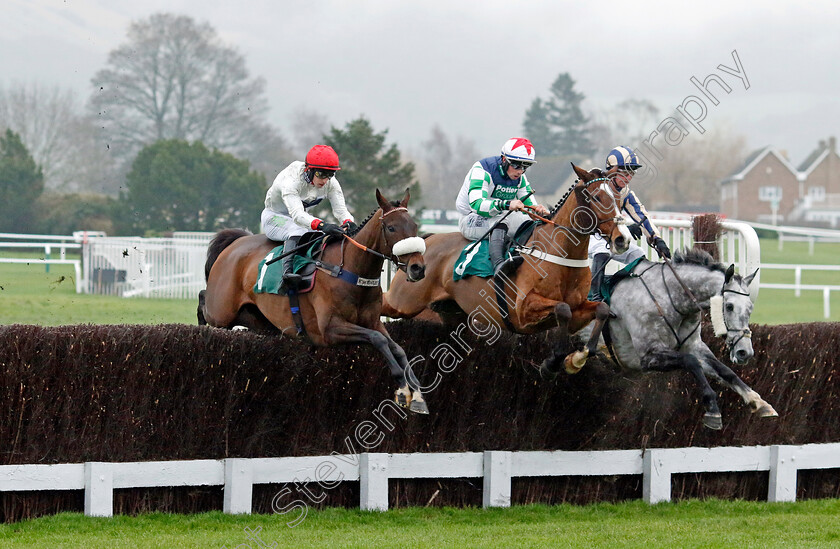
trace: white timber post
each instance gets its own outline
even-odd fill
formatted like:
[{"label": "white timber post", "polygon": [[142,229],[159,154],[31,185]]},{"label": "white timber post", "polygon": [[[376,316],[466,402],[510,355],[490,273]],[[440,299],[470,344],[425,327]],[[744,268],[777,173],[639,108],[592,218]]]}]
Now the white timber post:
[{"label": "white timber post", "polygon": [[362,453],[360,456],[359,469],[360,491],[360,510],[384,511],[388,510],[388,468],[389,456],[385,453]]},{"label": "white timber post", "polygon": [[655,449],[645,449],[643,457],[643,498],[646,503],[653,504],[664,501],[670,501],[671,497],[671,472],[663,460],[665,454],[659,450]]},{"label": "white timber post", "polygon": [[511,469],[512,453],[507,451],[485,451],[483,455],[483,507],[510,507],[511,501]]},{"label": "white timber post", "polygon": [[109,463],[97,462],[86,462],[84,465],[84,480],[85,484],[84,509],[85,516],[102,517],[109,517],[113,516],[113,473]]},{"label": "white timber post", "polygon": [[227,514],[251,514],[252,508],[253,476],[253,469],[249,460],[240,458],[230,458],[224,460],[224,488],[223,511]]},{"label": "white timber post", "polygon": [[774,445],[770,447],[770,458],[769,475],[768,498],[768,502],[791,502],[796,500],[797,469],[795,463],[794,447]]}]

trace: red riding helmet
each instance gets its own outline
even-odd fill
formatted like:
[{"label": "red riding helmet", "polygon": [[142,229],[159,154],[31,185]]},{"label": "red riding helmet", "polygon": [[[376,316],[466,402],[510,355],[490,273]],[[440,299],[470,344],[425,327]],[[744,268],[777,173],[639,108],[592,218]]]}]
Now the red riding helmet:
[{"label": "red riding helmet", "polygon": [[339,163],[339,157],[332,147],[325,145],[315,145],[310,149],[305,158],[305,165],[307,169],[312,168],[320,168],[328,170],[336,171],[340,170]]}]

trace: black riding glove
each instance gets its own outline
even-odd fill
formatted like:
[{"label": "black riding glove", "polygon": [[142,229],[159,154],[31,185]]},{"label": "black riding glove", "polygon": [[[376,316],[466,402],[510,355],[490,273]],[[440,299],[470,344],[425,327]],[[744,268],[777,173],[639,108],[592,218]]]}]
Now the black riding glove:
[{"label": "black riding glove", "polygon": [[632,237],[637,240],[641,239],[642,235],[642,231],[641,226],[637,223],[633,223],[627,226],[627,227]]},{"label": "black riding glove", "polygon": [[658,237],[654,237],[653,246],[658,254],[660,258],[666,257],[671,260],[671,254],[670,250],[665,242],[662,238]]},{"label": "black riding glove", "polygon": [[341,227],[336,224],[330,223],[326,223],[322,221],[317,227],[317,230],[321,231],[328,235],[332,236],[341,237],[345,234]]},{"label": "black riding glove", "polygon": [[352,221],[346,221],[342,226],[347,233],[351,233],[357,231],[358,229],[358,225]]}]

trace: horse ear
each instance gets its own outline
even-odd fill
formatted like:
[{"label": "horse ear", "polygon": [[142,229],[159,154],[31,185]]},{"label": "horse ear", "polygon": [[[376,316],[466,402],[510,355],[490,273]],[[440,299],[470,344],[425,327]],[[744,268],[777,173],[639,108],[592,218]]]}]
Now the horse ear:
[{"label": "horse ear", "polygon": [[571,164],[574,171],[580,180],[584,182],[588,182],[593,177],[590,173],[577,166],[572,162]]},{"label": "horse ear", "polygon": [[401,200],[400,205],[400,206],[404,208],[408,205],[410,197],[410,189],[406,188],[405,194],[403,199]]},{"label": "horse ear", "polygon": [[382,195],[378,188],[376,190],[376,198],[379,205],[383,212],[386,212],[393,208],[387,200]]},{"label": "horse ear", "polygon": [[731,264],[727,269],[725,273],[725,279],[724,284],[728,283],[734,274],[735,270],[735,268],[734,264]]},{"label": "horse ear", "polygon": [[757,274],[760,268],[756,268],[754,272],[743,279],[744,282],[748,287],[754,278]]}]

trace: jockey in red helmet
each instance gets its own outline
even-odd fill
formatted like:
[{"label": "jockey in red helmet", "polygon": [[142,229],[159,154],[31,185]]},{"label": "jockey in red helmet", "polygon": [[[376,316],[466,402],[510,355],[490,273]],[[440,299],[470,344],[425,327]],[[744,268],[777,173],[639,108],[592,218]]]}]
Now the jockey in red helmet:
[{"label": "jockey in red helmet", "polygon": [[[345,229],[353,230],[356,228],[353,217],[347,209],[341,187],[335,175],[340,169],[338,155],[329,145],[314,145],[307,154],[304,161],[295,161],[278,174],[266,195],[265,208],[261,216],[262,230],[270,240],[285,241],[284,252],[289,251],[296,247],[301,236],[309,230],[318,230],[333,235],[343,235]],[[307,209],[320,203],[326,197],[331,204],[333,216],[342,222],[342,226],[326,222],[307,213]],[[292,254],[284,257],[284,280],[289,288],[294,289],[300,280],[300,276],[292,272]]]}]

